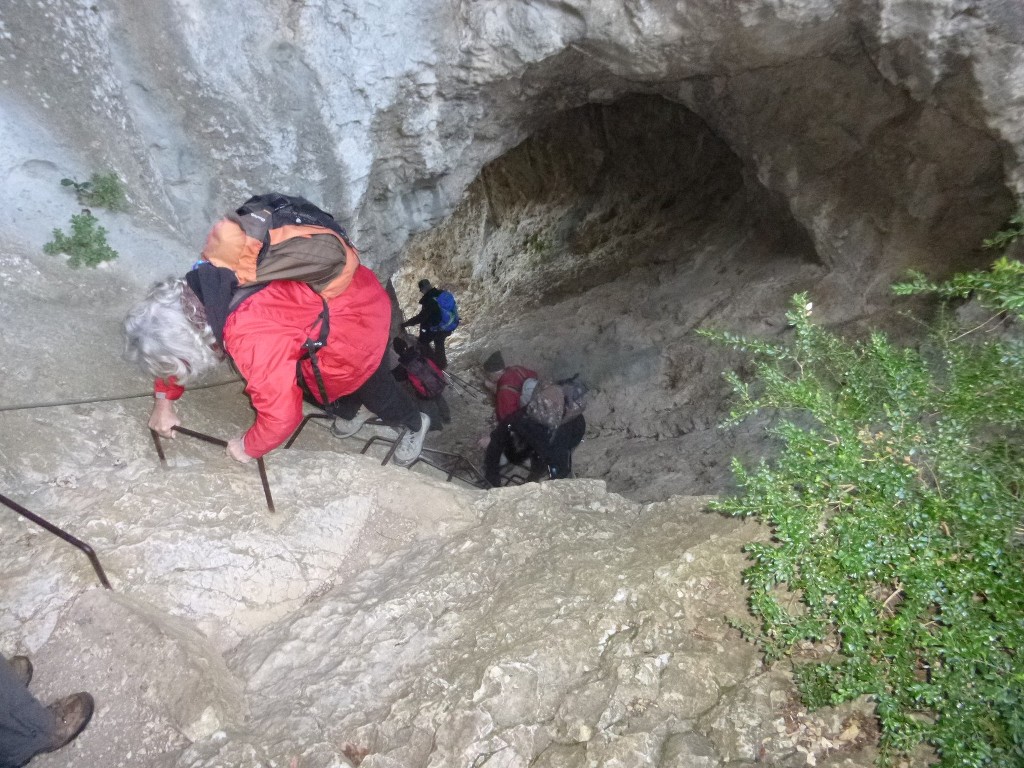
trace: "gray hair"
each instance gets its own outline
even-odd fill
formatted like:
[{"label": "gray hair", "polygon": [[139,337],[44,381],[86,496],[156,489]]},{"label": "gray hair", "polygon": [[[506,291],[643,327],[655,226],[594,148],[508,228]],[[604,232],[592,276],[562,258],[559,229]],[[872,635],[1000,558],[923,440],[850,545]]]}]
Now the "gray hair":
[{"label": "gray hair", "polygon": [[202,312],[196,313],[195,308],[201,306],[183,278],[168,278],[153,285],[145,298],[130,310],[124,321],[125,359],[138,365],[144,374],[163,379],[173,376],[179,384],[192,383],[216,366],[224,358],[216,339]]}]

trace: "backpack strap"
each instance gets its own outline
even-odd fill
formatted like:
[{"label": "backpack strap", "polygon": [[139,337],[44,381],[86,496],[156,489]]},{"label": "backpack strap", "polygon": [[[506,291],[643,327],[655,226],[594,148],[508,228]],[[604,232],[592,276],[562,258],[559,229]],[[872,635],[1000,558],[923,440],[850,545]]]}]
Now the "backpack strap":
[{"label": "backpack strap", "polygon": [[329,403],[326,389],[317,359],[317,351],[326,346],[327,341],[330,331],[329,309],[326,301],[321,297],[323,308],[319,316],[320,320],[320,333],[317,339],[308,338],[303,345],[305,356],[309,357],[320,395],[322,405],[326,407]]}]

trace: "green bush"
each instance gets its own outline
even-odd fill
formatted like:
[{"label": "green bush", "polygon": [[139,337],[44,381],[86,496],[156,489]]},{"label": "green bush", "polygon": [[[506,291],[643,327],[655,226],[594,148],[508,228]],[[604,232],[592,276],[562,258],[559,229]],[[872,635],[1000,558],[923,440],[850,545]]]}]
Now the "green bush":
[{"label": "green bush", "polygon": [[106,229],[99,225],[97,220],[88,210],[71,217],[71,236],[66,235],[61,229],[53,229],[53,240],[44,245],[44,251],[49,254],[63,253],[69,255],[68,263],[72,268],[84,265],[94,267],[103,262],[117,259],[118,253],[109,246],[106,237]]},{"label": "green bush", "polygon": [[[937,286],[917,274],[896,289],[901,295],[931,291],[949,299],[970,294],[995,313],[986,330],[998,325],[999,335],[961,330],[946,312],[920,349],[900,348],[878,332],[863,340],[844,340],[814,324],[806,295],[795,296],[789,316],[793,331],[790,343],[772,344],[716,332],[703,334],[753,354],[756,374],[749,384],[728,373],[739,399],[730,423],[767,408],[777,413],[781,455],[749,471],[733,461],[740,492],[714,505],[722,513],[757,516],[771,526],[773,541],[749,545],[753,565],[744,573],[760,628],[754,634],[770,661],[789,656],[806,705],[816,707],[871,696],[882,728],[881,761],[886,765],[924,741],[935,748],[942,766],[1024,766],[1024,551],[1014,533],[1022,518],[1024,483],[1024,355],[1017,329],[1024,302],[1024,265],[1002,258],[990,272],[965,274]],[[1021,235],[1017,234],[996,243],[1002,248]]]},{"label": "green bush", "polygon": [[61,179],[61,185],[73,187],[78,201],[82,205],[105,208],[114,211],[126,210],[127,204],[126,194],[118,176],[112,172],[105,174],[93,173],[89,181],[81,182],[68,178]]}]

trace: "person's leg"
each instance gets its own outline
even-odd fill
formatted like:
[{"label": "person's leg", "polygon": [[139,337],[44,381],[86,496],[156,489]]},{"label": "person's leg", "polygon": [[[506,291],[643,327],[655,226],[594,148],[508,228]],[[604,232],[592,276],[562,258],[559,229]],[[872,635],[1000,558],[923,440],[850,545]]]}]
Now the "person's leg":
[{"label": "person's leg", "polygon": [[50,748],[54,742],[55,722],[53,714],[37,700],[32,695],[23,685],[4,657],[0,656],[0,768],[16,768],[27,762],[35,755]]},{"label": "person's leg", "polygon": [[443,423],[451,423],[451,414],[450,407],[443,395],[439,395],[434,400],[440,418]]},{"label": "person's leg", "polygon": [[439,331],[434,334],[433,340],[435,351],[435,361],[439,367],[443,370],[447,368],[447,360],[445,346],[446,339],[451,334],[448,332]]},{"label": "person's leg", "polygon": [[484,476],[487,482],[493,487],[499,487],[501,483],[500,469],[501,457],[512,444],[512,435],[507,425],[499,424],[491,433],[484,457]]},{"label": "person's leg", "polygon": [[406,427],[408,431],[399,439],[391,458],[396,465],[407,467],[414,463],[420,455],[425,437],[430,427],[431,419],[427,414],[421,413],[415,402],[399,386],[383,362],[374,373],[355,393],[366,407],[388,425],[398,428]]},{"label": "person's leg", "polygon": [[560,426],[556,429],[551,441],[547,445],[544,457],[548,465],[551,479],[568,477],[571,473],[571,451],[580,444],[584,436],[586,427],[584,417],[580,415]]},{"label": "person's leg", "polygon": [[364,405],[385,423],[396,428],[407,427],[413,431],[419,431],[421,426],[420,412],[413,399],[403,392],[389,371],[382,364],[362,386],[349,396],[355,398],[356,402]]},{"label": "person's leg", "polygon": [[439,431],[443,430],[443,420],[438,407],[437,399],[424,399],[416,397],[414,401],[422,413],[425,413],[431,420],[430,431]]},{"label": "person's leg", "polygon": [[447,363],[445,355],[444,344],[444,338],[448,335],[444,332],[424,330],[421,333],[419,338],[421,349],[426,356],[441,368],[444,369]]}]

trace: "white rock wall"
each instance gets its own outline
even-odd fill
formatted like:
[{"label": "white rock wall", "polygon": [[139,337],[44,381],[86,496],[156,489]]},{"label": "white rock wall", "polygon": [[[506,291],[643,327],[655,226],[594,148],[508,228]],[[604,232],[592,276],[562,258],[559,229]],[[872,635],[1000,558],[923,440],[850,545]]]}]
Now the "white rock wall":
[{"label": "white rock wall", "polygon": [[[874,172],[874,129],[892,119],[914,123],[914,107],[946,113],[952,125],[910,128],[902,138],[933,146],[934,155],[959,154],[957,124],[974,133],[964,141],[997,146],[1001,165],[990,185],[1024,189],[1021,164],[1024,141],[1024,72],[1019,3],[778,0],[727,5],[706,1],[508,4],[504,2],[288,3],[111,2],[12,0],[5,5],[0,33],[0,105],[23,133],[45,135],[58,148],[8,148],[0,189],[45,201],[64,199],[48,178],[36,188],[13,188],[27,163],[50,162],[61,172],[86,177],[94,169],[114,168],[127,180],[135,207],[170,227],[186,250],[199,246],[210,219],[251,192],[273,187],[304,193],[349,220],[370,261],[389,272],[408,236],[449,214],[481,167],[516,144],[554,111],[592,101],[608,102],[630,92],[658,92],[695,110],[731,145],[761,184],[781,193],[830,260],[867,258],[842,237],[849,229],[874,242],[904,221],[866,222],[854,210],[871,202],[870,190],[845,190],[835,177],[837,164],[855,174]],[[941,198],[931,206],[970,203],[943,191],[942,175],[955,167],[943,164],[891,179],[901,194]],[[837,162],[823,164],[813,157],[825,153]]]}]

